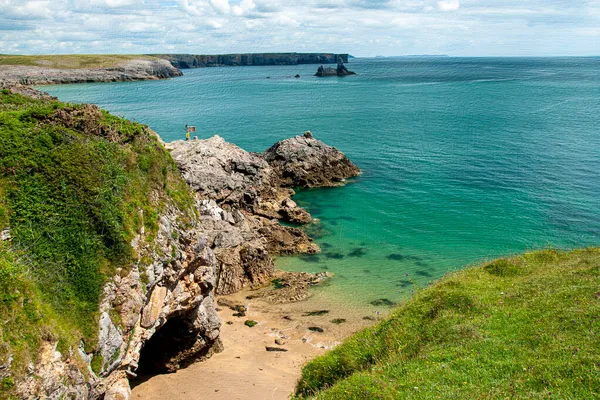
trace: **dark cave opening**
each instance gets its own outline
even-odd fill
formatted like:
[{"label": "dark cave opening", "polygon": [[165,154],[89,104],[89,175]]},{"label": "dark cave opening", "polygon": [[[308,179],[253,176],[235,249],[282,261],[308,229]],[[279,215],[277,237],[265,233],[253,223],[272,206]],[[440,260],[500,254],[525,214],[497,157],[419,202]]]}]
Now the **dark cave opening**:
[{"label": "dark cave opening", "polygon": [[136,372],[138,377],[131,380],[131,385],[135,386],[155,375],[174,372],[178,369],[187,365],[186,358],[194,355],[189,353],[198,342],[198,333],[194,330],[189,321],[184,315],[171,318],[160,328],[155,333],[144,345],[141,351]]}]

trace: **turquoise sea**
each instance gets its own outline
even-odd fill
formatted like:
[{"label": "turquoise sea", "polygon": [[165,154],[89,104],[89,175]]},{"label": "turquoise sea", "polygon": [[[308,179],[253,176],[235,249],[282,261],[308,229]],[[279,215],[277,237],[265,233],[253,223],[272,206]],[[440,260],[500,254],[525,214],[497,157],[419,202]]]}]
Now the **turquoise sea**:
[{"label": "turquoise sea", "polygon": [[600,245],[600,58],[389,58],[383,59],[355,59],[347,66],[359,75],[343,78],[315,78],[316,65],[261,67],[214,68],[186,70],[183,77],[166,81],[68,85],[42,88],[65,101],[95,103],[117,114],[148,124],[167,141],[184,138],[184,124],[197,125],[200,139],[216,133],[247,150],[260,152],[279,140],[310,130],[317,138],[344,151],[364,172],[345,187],[300,191],[294,199],[322,222],[313,231],[324,252],[315,256],[281,258],[276,262],[282,269],[335,272],[335,278],[322,290],[358,307],[378,298],[401,299],[417,285],[422,286],[450,271],[488,258],[546,247],[566,248]]}]

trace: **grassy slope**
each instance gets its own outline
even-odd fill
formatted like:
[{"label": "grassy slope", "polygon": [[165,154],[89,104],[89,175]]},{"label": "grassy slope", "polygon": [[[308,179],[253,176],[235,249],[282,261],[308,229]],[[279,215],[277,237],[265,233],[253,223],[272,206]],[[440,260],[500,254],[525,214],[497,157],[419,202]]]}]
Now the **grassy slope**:
[{"label": "grassy slope", "polygon": [[151,59],[155,57],[140,55],[37,55],[33,56],[13,55],[0,55],[0,66],[5,65],[37,66],[42,67],[62,69],[101,68],[113,67],[124,64],[126,62],[133,59]]},{"label": "grassy slope", "polygon": [[[76,348],[83,339],[88,351],[93,351],[96,345],[98,308],[103,283],[121,268],[124,273],[139,259],[129,244],[143,225],[150,242],[157,230],[158,212],[168,203],[177,204],[182,210],[189,209],[192,198],[173,161],[152,133],[144,126],[121,119],[88,106],[71,105],[49,100],[35,100],[2,90],[0,94],[0,230],[10,226],[12,241],[0,244],[0,365],[5,363],[11,353],[14,357],[13,372],[17,377],[24,372],[29,362],[35,359],[42,338],[52,338],[59,341],[59,348],[63,353],[69,348]],[[1,382],[0,396],[13,385],[14,378]]]},{"label": "grassy slope", "polygon": [[585,399],[600,398],[600,248],[565,252],[547,250],[495,261],[489,264],[452,274],[429,288],[422,290],[396,310],[392,316],[375,326],[356,334],[339,347],[307,364],[298,385],[298,397],[315,397],[319,399],[453,399],[522,398]]}]

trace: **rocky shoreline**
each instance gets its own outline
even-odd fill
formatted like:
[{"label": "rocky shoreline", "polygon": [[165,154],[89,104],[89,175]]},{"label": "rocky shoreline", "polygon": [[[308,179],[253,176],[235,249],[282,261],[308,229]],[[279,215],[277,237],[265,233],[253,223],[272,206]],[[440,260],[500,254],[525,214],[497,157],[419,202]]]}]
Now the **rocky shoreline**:
[{"label": "rocky shoreline", "polygon": [[[153,131],[142,125],[137,135],[163,155],[168,150],[190,191],[191,204],[183,205],[158,188],[154,188],[157,216],[145,215],[152,210],[139,210],[139,219],[157,218],[157,232],[151,233],[141,229],[129,244],[137,260],[131,268],[125,266],[105,283],[100,301],[97,344],[59,351],[58,342],[50,335],[44,337],[35,362],[16,383],[17,392],[24,398],[68,398],[122,400],[130,398],[131,391],[129,381],[138,375],[172,372],[222,351],[221,322],[213,296],[234,294],[244,290],[252,290],[256,299],[273,305],[293,303],[310,298],[309,288],[329,278],[328,274],[287,273],[275,270],[273,256],[316,253],[321,250],[301,228],[281,225],[279,220],[300,224],[313,224],[311,216],[291,199],[295,187],[341,186],[347,178],[359,175],[360,171],[342,152],[314,138],[310,132],[279,142],[261,154],[247,152],[217,136],[206,140],[177,141],[164,145]],[[87,135],[102,137],[109,142],[127,146],[117,128],[105,124],[101,110],[93,105],[62,105],[47,115],[38,115],[41,123]],[[56,102],[54,98],[25,86],[0,84],[4,93],[18,93],[43,102]],[[0,366],[0,379],[11,374],[10,358],[9,364]]]},{"label": "rocky shoreline", "polygon": [[301,228],[280,225],[279,220],[299,224],[307,224],[313,222],[311,216],[291,199],[294,193],[293,187],[328,187],[342,184],[346,178],[357,176],[360,171],[342,152],[314,138],[309,131],[302,135],[279,142],[261,154],[249,153],[217,136],[204,140],[178,141],[166,144],[181,172],[184,179],[197,194],[199,201],[198,207],[203,219],[203,226],[208,235],[208,243],[216,248],[215,254],[219,263],[217,270],[215,293],[220,295],[234,293],[244,287],[256,287],[269,282],[275,272],[272,255],[311,254],[321,250]]},{"label": "rocky shoreline", "polygon": [[320,53],[294,53],[256,53],[234,54],[210,55],[178,54],[153,54],[152,56],[168,60],[174,66],[181,69],[194,68],[233,66],[250,66],[283,65],[320,64],[336,63],[340,57],[344,62],[348,62],[348,54]]},{"label": "rocky shoreline", "polygon": [[[111,82],[166,79],[182,76],[181,69],[211,67],[234,66],[292,65],[309,64],[325,64],[334,63],[338,60],[348,62],[348,54],[318,53],[258,53],[256,54],[199,55],[185,54],[163,54],[140,56],[132,56],[125,58],[112,60],[113,65],[100,67],[86,67],[84,61],[75,67],[69,64],[77,60],[77,56],[66,56],[74,59],[62,63],[53,59],[46,59],[42,56],[26,56],[27,60],[25,65],[5,63],[0,64],[0,84],[11,85],[19,84],[28,85],[63,84],[99,82]],[[52,56],[58,59],[62,56]]]},{"label": "rocky shoreline", "polygon": [[167,61],[160,59],[143,58],[125,61],[119,65],[103,68],[67,68],[63,69],[40,66],[24,65],[0,65],[0,83],[8,85],[20,84],[25,85],[62,84],[98,82],[111,82],[164,79],[182,76],[182,72]]}]

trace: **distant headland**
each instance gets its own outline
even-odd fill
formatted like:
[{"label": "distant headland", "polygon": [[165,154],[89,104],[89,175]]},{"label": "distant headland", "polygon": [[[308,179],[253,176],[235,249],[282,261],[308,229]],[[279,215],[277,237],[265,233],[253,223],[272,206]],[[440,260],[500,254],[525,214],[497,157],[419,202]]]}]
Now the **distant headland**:
[{"label": "distant headland", "polygon": [[232,66],[255,66],[278,65],[320,64],[337,63],[339,58],[342,58],[343,62],[348,62],[349,54],[321,53],[299,53],[291,52],[289,53],[256,53],[234,54],[208,55],[178,54],[152,54],[151,56],[167,60],[175,67],[180,69],[209,67]]},{"label": "distant headland", "polygon": [[96,82],[109,82],[166,79],[183,75],[180,69],[228,66],[249,66],[323,64],[337,63],[338,59],[348,62],[348,54],[320,53],[292,53],[227,54],[221,55],[165,54],[145,55],[0,55],[0,84],[16,84],[33,85]]}]

